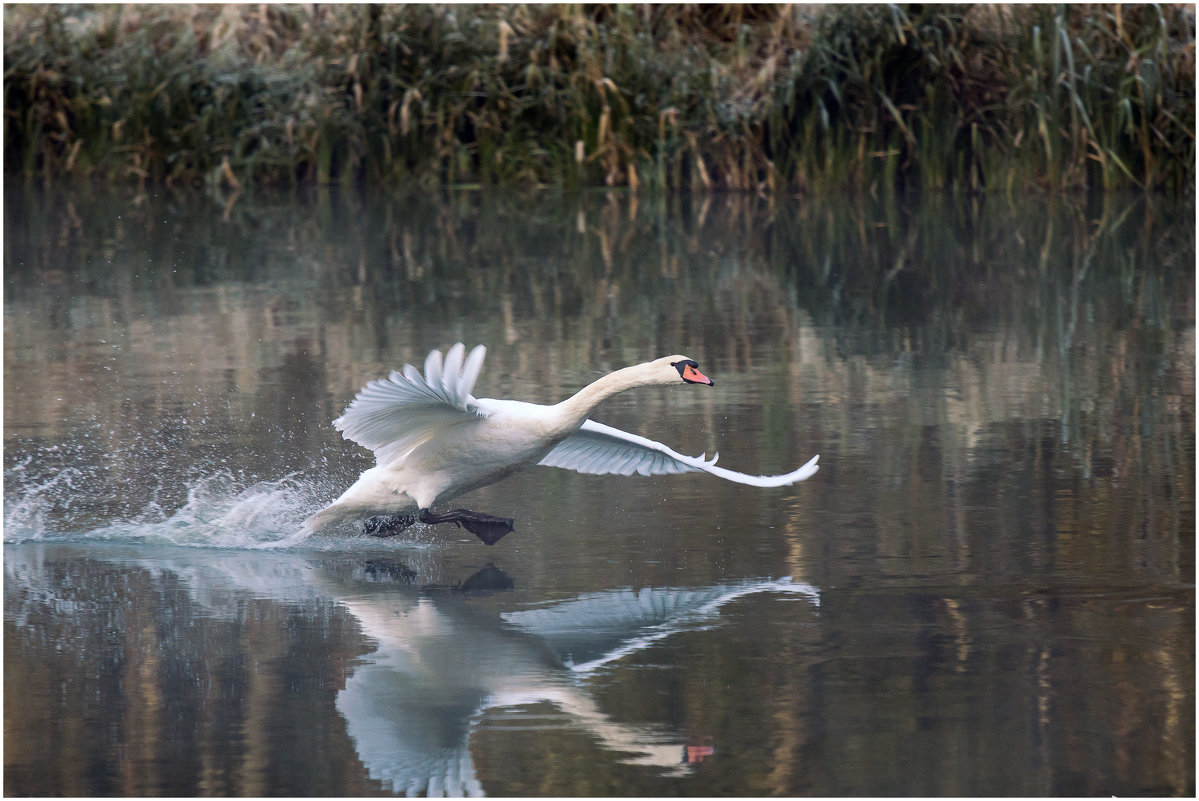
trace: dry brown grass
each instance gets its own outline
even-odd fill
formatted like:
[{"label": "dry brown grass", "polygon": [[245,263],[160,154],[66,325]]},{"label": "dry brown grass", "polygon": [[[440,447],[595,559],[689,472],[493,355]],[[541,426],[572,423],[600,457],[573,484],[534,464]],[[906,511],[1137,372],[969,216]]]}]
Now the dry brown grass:
[{"label": "dry brown grass", "polygon": [[1038,185],[1049,189],[1134,187],[1191,192],[1194,181],[1194,21],[1193,6],[1063,6],[493,5],[257,5],[5,6],[5,158],[7,171],[50,180],[71,176],[195,183],[281,184],[338,181],[585,185],[682,190],[729,189],[768,192],[856,187],[871,190],[912,187],[990,190]]}]

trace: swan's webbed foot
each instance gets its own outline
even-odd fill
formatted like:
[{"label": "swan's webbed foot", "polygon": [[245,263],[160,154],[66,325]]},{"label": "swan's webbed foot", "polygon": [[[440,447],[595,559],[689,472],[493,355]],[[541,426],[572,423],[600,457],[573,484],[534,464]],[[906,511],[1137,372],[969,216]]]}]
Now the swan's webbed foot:
[{"label": "swan's webbed foot", "polygon": [[508,533],[514,530],[514,519],[494,516],[463,509],[451,510],[444,513],[435,513],[428,509],[421,509],[417,515],[420,522],[431,524],[450,522],[460,526],[476,536],[486,545],[493,545]]},{"label": "swan's webbed foot", "polygon": [[410,514],[398,514],[370,517],[364,521],[364,533],[370,536],[382,538],[396,536],[417,522],[417,518]]}]

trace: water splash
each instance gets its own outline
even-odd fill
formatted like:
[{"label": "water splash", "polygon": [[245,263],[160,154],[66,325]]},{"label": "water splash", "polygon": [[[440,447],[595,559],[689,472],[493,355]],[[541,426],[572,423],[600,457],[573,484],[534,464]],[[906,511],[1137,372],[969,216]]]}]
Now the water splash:
[{"label": "water splash", "polygon": [[[94,542],[156,544],[226,549],[303,548],[327,550],[361,545],[361,540],[341,533],[314,535],[301,531],[301,522],[335,495],[326,480],[305,478],[294,472],[276,480],[247,481],[224,469],[189,481],[184,502],[172,510],[162,508],[157,491],[139,512],[119,518],[81,524],[68,513],[72,506],[96,495],[84,470],[68,466],[47,479],[35,480],[21,463],[5,473],[4,543],[30,542]],[[420,532],[414,532],[417,541],[405,540],[403,547],[421,547]]]},{"label": "water splash", "polygon": [[[26,478],[26,472],[32,459],[30,458],[14,467],[5,477],[6,493],[4,508],[4,543],[17,542],[33,539],[43,539],[52,526],[49,521],[58,498],[68,496],[75,490],[75,485],[84,478],[82,471],[76,468],[65,468],[47,480],[40,482],[29,482]],[[24,489],[10,498],[7,491],[16,483]]]}]

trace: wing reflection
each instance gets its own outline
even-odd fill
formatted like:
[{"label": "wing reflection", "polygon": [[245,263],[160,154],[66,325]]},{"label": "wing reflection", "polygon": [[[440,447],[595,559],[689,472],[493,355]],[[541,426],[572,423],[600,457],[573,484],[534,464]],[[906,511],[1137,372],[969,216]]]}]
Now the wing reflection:
[{"label": "wing reflection", "polygon": [[587,676],[607,664],[633,654],[672,634],[711,625],[722,606],[745,595],[762,592],[796,593],[818,604],[817,589],[786,578],[715,585],[707,588],[619,589],[505,614],[500,619],[479,615],[458,597],[395,593],[394,587],[340,600],[378,647],[369,664],[357,669],[336,701],[372,777],[390,782],[398,793],[469,795],[482,793],[469,752],[470,733],[490,710],[548,703],[626,763],[656,768],[671,776],[689,772],[684,740],[663,725],[618,722],[600,708],[587,688]]},{"label": "wing reflection", "polygon": [[[334,602],[349,612],[375,649],[350,671],[334,702],[368,774],[401,794],[476,796],[485,794],[470,751],[471,735],[480,728],[520,720],[542,726],[566,726],[583,731],[622,762],[649,767],[667,775],[685,775],[699,759],[689,752],[680,732],[658,723],[630,723],[612,718],[594,698],[594,673],[675,633],[712,626],[722,606],[752,593],[791,593],[818,605],[818,590],[787,578],[736,582],[697,588],[616,589],[497,614],[473,596],[480,590],[492,593],[512,588],[512,579],[491,565],[460,583],[436,585],[420,580],[438,569],[416,562],[331,558],[327,555],[192,552],[146,557],[146,550],[121,555],[109,550],[103,557],[144,569],[187,587],[192,600],[208,615],[236,620],[247,596],[295,605],[302,615],[307,604]],[[39,585],[37,556],[24,565],[19,555],[6,554],[7,580]]]},{"label": "wing reflection", "polygon": [[585,595],[575,600],[550,604],[540,608],[503,614],[503,618],[516,627],[540,637],[555,648],[571,671],[585,675],[687,628],[703,627],[714,620],[721,606],[747,595],[764,592],[798,593],[819,606],[819,591],[813,586],[792,581],[789,576],[776,580],[759,580],[715,585],[704,588],[621,589]]}]

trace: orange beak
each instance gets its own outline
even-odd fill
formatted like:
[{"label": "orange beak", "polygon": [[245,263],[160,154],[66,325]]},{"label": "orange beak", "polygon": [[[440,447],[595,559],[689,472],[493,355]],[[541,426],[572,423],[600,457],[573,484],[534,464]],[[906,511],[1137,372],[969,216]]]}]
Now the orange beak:
[{"label": "orange beak", "polygon": [[690,383],[705,384],[710,386],[714,385],[714,381],[705,376],[697,369],[690,365],[686,365],[683,370],[682,375],[683,380]]}]

